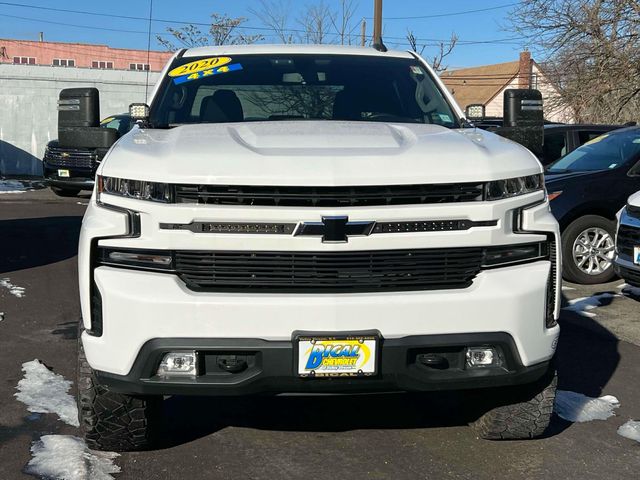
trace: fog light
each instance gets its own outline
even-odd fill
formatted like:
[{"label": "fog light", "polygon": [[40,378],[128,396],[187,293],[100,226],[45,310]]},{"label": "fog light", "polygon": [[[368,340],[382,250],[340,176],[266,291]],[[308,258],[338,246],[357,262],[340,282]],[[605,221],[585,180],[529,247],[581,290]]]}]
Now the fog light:
[{"label": "fog light", "polygon": [[497,350],[492,347],[468,347],[466,353],[466,362],[469,367],[479,367],[500,366],[502,365],[502,361]]},{"label": "fog light", "polygon": [[164,355],[156,374],[163,376],[196,376],[197,372],[196,351],[184,351],[182,352],[170,352]]}]

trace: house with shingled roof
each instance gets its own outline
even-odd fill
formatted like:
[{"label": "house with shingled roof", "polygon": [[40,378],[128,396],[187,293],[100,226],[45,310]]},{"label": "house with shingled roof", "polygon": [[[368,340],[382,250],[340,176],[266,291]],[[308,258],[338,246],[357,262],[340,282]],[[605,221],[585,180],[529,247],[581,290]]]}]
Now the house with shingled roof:
[{"label": "house with shingled roof", "polygon": [[540,90],[543,98],[546,121],[565,123],[573,123],[575,119],[573,113],[569,108],[552,107],[556,102],[550,100],[559,98],[559,91],[553,83],[547,76],[539,64],[532,59],[529,51],[520,52],[520,57],[517,61],[444,71],[440,77],[463,110],[469,105],[480,104],[485,106],[485,113],[487,117],[503,117],[503,97],[505,89],[516,88],[531,88]]}]

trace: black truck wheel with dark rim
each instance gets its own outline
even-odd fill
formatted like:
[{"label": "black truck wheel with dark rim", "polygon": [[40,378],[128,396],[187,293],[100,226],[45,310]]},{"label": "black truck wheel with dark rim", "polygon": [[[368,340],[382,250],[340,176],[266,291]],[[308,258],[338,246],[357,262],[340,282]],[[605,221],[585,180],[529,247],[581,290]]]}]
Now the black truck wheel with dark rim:
[{"label": "black truck wheel with dark rim", "polygon": [[603,217],[595,215],[586,215],[575,220],[562,232],[562,241],[564,277],[571,282],[582,284],[596,284],[610,281],[615,275],[613,264],[615,243],[615,223]]},{"label": "black truck wheel with dark rim", "polygon": [[557,382],[556,370],[552,368],[539,380],[532,384],[514,387],[506,387],[489,392],[483,391],[477,392],[481,403],[488,397],[497,402],[501,402],[497,405],[487,405],[490,409],[471,425],[482,439],[495,440],[508,440],[536,438],[542,436],[547,430],[550,424],[555,402]]},{"label": "black truck wheel with dark rim", "polygon": [[150,448],[154,445],[162,415],[162,396],[131,396],[113,392],[107,387],[98,383],[94,373],[86,359],[80,337],[78,341],[77,400],[80,429],[89,448],[94,450],[117,451],[127,451],[144,450]]}]

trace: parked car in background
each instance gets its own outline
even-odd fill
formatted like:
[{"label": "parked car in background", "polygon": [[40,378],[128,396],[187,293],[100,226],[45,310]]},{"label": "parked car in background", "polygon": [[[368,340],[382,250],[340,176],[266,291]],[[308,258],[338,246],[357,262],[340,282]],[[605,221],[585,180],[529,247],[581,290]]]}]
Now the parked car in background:
[{"label": "parked car in background", "polygon": [[550,164],[567,154],[573,151],[582,145],[607,132],[624,127],[623,125],[606,125],[584,124],[548,124],[544,126],[544,134],[543,157],[541,161],[545,166]]},{"label": "parked car in background", "polygon": [[[60,146],[58,140],[51,140],[46,147],[43,160],[43,173],[45,180],[55,194],[62,196],[75,196],[82,190],[93,190],[96,169],[108,149],[69,148]],[[100,122],[100,127],[117,129],[119,137],[125,134],[132,128],[133,124],[129,114],[120,114],[108,117]]]},{"label": "parked car in background", "polygon": [[552,211],[559,222],[562,234],[562,252],[564,256],[564,277],[570,281],[583,284],[595,284],[611,280],[615,274],[613,266],[616,214],[624,205],[629,196],[640,189],[640,127],[630,127],[609,132],[593,139],[549,166],[545,172],[546,185]]},{"label": "parked car in background", "polygon": [[633,286],[640,287],[640,192],[637,192],[630,196],[625,207],[620,212],[618,216],[618,225],[616,239],[616,247],[615,270],[617,274],[629,284]]},{"label": "parked car in background", "polygon": [[[623,125],[572,124],[548,123],[544,124],[544,142],[542,155],[538,158],[545,167],[587,142],[607,132],[627,126],[632,126],[631,124]],[[502,117],[487,117],[473,123],[476,127],[492,131],[503,126],[503,122]]]}]

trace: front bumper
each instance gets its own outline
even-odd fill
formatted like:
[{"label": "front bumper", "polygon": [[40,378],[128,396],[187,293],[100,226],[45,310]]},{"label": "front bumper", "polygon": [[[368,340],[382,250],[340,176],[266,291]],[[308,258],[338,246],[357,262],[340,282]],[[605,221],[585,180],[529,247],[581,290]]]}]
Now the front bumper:
[{"label": "front bumper", "polygon": [[[95,169],[85,169],[62,167],[53,166],[43,162],[43,174],[45,182],[50,186],[73,189],[90,190],[94,189],[95,175]],[[59,169],[66,170],[70,173],[68,177],[61,177],[57,174]]]},{"label": "front bumper", "polygon": [[[128,375],[118,375],[96,371],[99,382],[120,393],[147,395],[243,395],[261,393],[357,393],[375,391],[427,391],[493,387],[531,383],[542,377],[550,368],[550,360],[526,367],[522,364],[512,337],[504,333],[411,336],[395,339],[381,339],[378,373],[374,377],[346,378],[300,378],[294,374],[294,341],[267,341],[259,339],[154,339],[145,343]],[[168,378],[155,375],[162,356],[171,350],[197,350],[201,372],[194,378]],[[504,366],[472,369],[465,367],[464,347],[490,345],[500,348],[504,356]],[[226,372],[217,366],[217,359],[232,354],[246,359],[248,367],[239,373]],[[427,366],[418,359],[425,354],[435,354],[449,358],[445,365]]]},{"label": "front bumper", "polygon": [[528,366],[548,360],[553,355],[559,327],[545,328],[546,288],[550,267],[548,260],[534,263],[483,271],[469,288],[452,290],[337,294],[308,294],[212,293],[190,291],[177,276],[102,266],[94,270],[94,281],[101,295],[103,331],[101,336],[84,335],[83,340],[88,361],[93,369],[123,375],[129,374],[143,345],[154,338],[258,338],[269,341],[289,341],[293,331],[351,332],[375,329],[387,340],[416,335],[443,335],[457,333],[505,332],[513,338],[523,365]]}]

